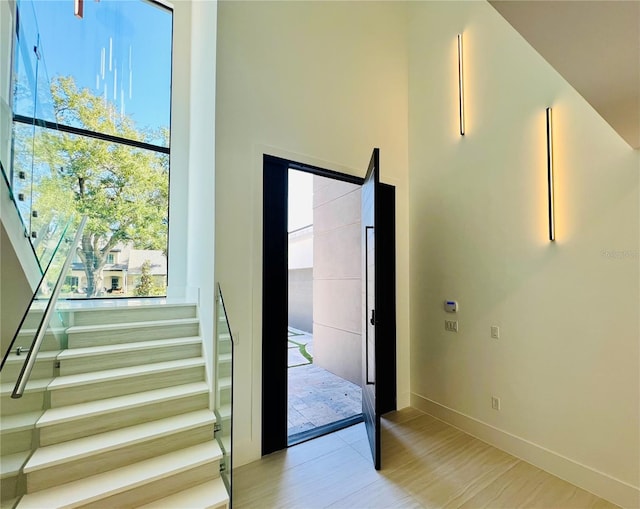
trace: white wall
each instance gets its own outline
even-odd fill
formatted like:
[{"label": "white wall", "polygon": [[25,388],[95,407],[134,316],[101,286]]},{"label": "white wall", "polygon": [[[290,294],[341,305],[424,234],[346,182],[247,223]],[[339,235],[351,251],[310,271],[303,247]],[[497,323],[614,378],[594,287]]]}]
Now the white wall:
[{"label": "white wall", "polygon": [[[638,508],[640,403],[639,196],[640,158],[609,126],[486,2],[417,2],[410,5],[409,156],[411,267],[411,374],[412,403],[612,501]],[[552,105],[555,119],[556,206],[557,242],[549,242],[547,230],[545,108]],[[458,132],[456,36],[464,32],[467,114],[467,134],[462,138]],[[444,332],[443,300],[458,299],[460,331],[456,334]],[[501,397],[502,411],[491,410],[491,395]],[[490,339],[490,326],[501,327],[501,339]]]},{"label": "white wall", "polygon": [[191,13],[192,1],[182,1],[173,2],[173,40],[172,75],[171,142],[169,196],[170,201],[169,218],[168,263],[168,297],[185,297],[187,283],[189,200],[189,181],[191,177],[189,162],[190,139],[189,135],[191,112],[191,27],[192,17]]},{"label": "white wall", "polygon": [[234,461],[239,465],[259,457],[261,448],[261,428],[262,154],[268,153],[342,172],[364,176],[373,147],[381,147],[382,180],[397,185],[398,263],[398,344],[399,404],[408,405],[408,327],[407,110],[406,5],[392,2],[219,2],[216,141],[216,272],[225,293],[231,325],[240,341],[236,348],[234,407]]},{"label": "white wall", "polygon": [[215,302],[215,278],[214,274],[215,232],[214,210],[215,204],[215,110],[217,1],[211,0],[190,2],[182,0],[174,3],[174,42],[173,53],[171,151],[168,296],[198,301],[201,333],[207,361],[207,372],[210,384],[213,376],[213,345]]}]

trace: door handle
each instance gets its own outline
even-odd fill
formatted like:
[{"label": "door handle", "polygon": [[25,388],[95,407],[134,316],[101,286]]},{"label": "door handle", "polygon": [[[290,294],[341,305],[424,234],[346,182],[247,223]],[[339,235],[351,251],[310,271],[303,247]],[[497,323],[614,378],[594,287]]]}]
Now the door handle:
[{"label": "door handle", "polygon": [[[369,361],[370,363],[369,356],[369,330],[367,325],[365,335],[365,381],[366,385],[375,385],[375,380],[371,380],[370,376]],[[371,309],[371,316],[369,320],[371,325],[375,326],[375,309]]]}]

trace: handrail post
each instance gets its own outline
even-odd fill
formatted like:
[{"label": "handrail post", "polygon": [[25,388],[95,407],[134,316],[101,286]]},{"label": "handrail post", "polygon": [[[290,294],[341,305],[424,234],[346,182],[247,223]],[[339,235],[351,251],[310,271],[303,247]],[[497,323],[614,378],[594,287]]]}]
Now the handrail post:
[{"label": "handrail post", "polygon": [[75,254],[75,249],[81,239],[87,220],[86,214],[82,219],[64,263],[60,274],[56,282],[52,293],[33,341],[15,385],[11,397],[15,399],[20,398],[23,394],[32,371],[40,348],[53,313],[55,309],[60,291]]}]

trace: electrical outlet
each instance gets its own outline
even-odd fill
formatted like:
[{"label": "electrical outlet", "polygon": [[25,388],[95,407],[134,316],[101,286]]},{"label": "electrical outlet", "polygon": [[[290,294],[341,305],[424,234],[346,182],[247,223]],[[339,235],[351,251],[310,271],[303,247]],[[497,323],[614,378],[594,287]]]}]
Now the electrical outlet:
[{"label": "electrical outlet", "polygon": [[492,326],[491,327],[491,338],[498,339],[500,338],[500,330],[499,326],[494,325]]},{"label": "electrical outlet", "polygon": [[445,320],[445,330],[447,331],[454,332],[458,332],[458,321],[456,320]]},{"label": "electrical outlet", "polygon": [[499,411],[501,410],[501,401],[499,397],[492,396],[491,399],[491,405],[492,409]]}]

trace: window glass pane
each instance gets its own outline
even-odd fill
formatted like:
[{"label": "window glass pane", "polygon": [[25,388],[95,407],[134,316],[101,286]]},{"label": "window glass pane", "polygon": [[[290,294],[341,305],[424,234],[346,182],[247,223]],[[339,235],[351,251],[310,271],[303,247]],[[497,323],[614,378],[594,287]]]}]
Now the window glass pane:
[{"label": "window glass pane", "polygon": [[[74,2],[67,0],[19,0],[19,21],[15,63],[16,79],[13,110],[18,114],[165,146],[169,144],[168,133],[170,118],[172,14],[169,10],[141,0],[83,0],[83,18],[74,15]],[[107,111],[105,119],[66,110],[65,97],[74,92],[90,95],[101,99]]]},{"label": "window glass pane", "polygon": [[51,121],[55,121],[49,88],[49,77],[42,52],[43,45],[40,35],[36,10],[36,5],[43,2],[36,2],[20,0],[17,4],[17,22],[14,63],[14,112],[29,117],[45,118]]},{"label": "window glass pane", "polygon": [[[34,178],[30,180],[30,197],[34,210],[50,211],[33,219],[33,230],[43,230],[34,223],[44,221],[55,211],[57,215],[68,217],[72,212],[89,217],[81,242],[81,248],[68,276],[79,281],[62,297],[99,297],[114,293],[123,296],[165,295],[167,268],[166,254],[167,246],[169,156],[162,153],[39,127],[35,127],[35,135],[31,133],[30,125],[28,130],[15,129],[16,145],[35,149],[25,155],[33,169]],[[19,135],[23,131],[29,143],[20,143]],[[145,284],[139,288],[137,282],[142,278]]]}]

